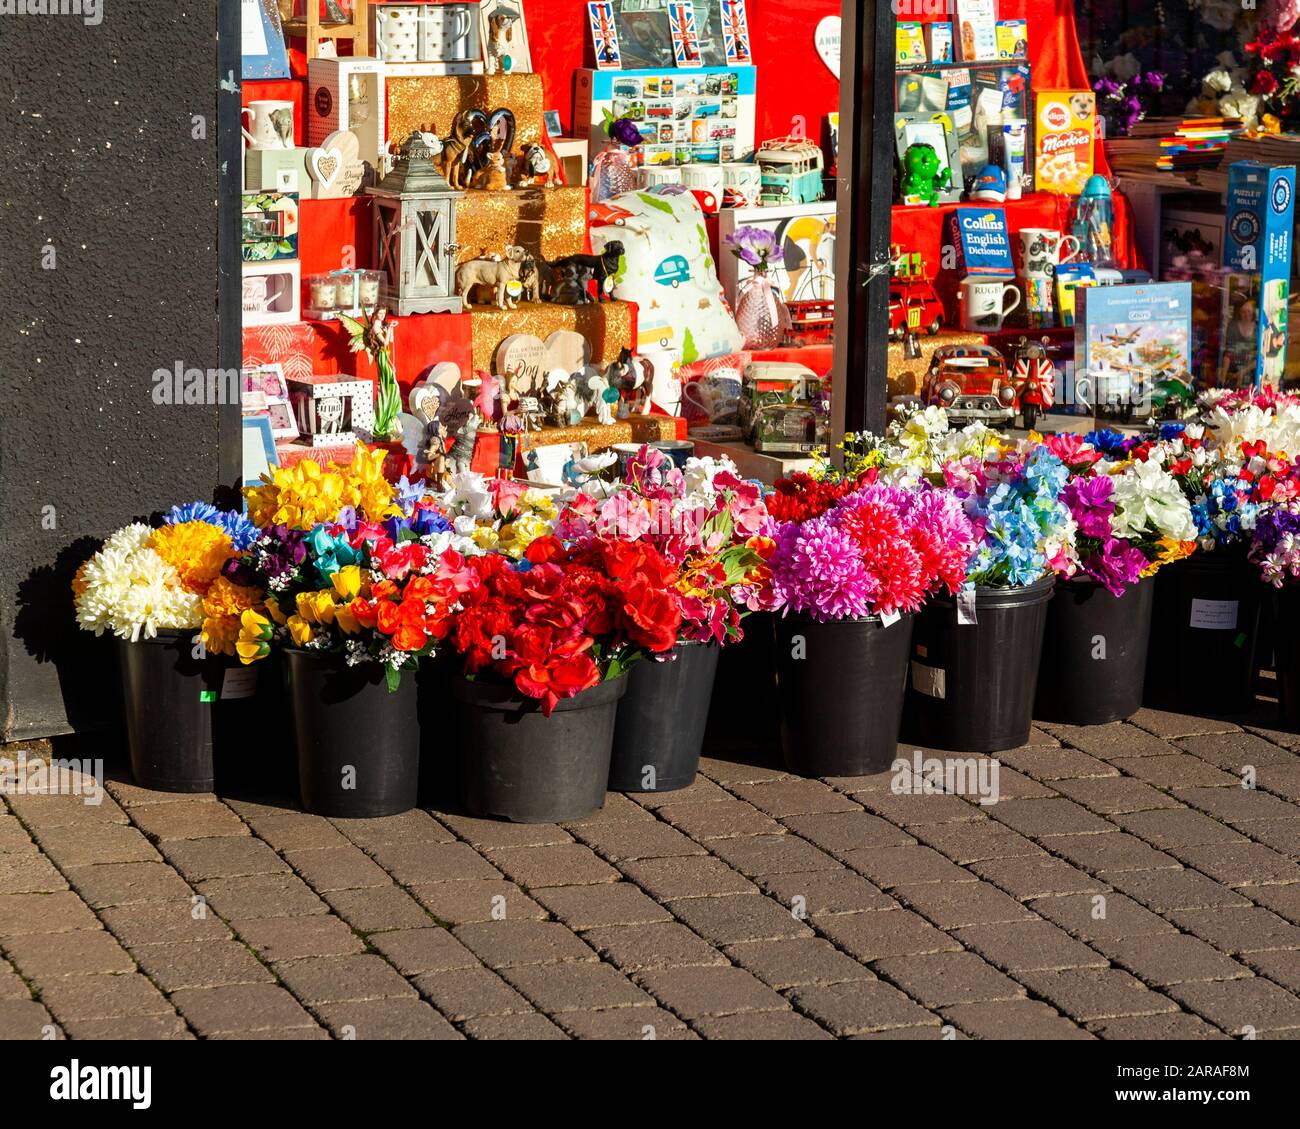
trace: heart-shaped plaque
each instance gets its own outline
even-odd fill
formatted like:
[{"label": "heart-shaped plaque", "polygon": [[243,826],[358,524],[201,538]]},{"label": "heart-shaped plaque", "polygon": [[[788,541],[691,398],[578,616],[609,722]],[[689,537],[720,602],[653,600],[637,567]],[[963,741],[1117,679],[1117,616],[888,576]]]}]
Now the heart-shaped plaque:
[{"label": "heart-shaped plaque", "polygon": [[822,61],[838,79],[841,71],[841,16],[827,16],[818,23],[815,33],[815,44],[817,52]]},{"label": "heart-shaped plaque", "polygon": [[330,188],[342,167],[343,157],[342,151],[336,148],[329,150],[319,148],[312,150],[310,156],[311,176],[325,189]]},{"label": "heart-shaped plaque", "polygon": [[314,198],[335,198],[357,194],[365,178],[367,166],[361,159],[359,138],[350,130],[338,130],[325,137],[319,146],[311,151],[308,163],[309,172],[315,184]]}]

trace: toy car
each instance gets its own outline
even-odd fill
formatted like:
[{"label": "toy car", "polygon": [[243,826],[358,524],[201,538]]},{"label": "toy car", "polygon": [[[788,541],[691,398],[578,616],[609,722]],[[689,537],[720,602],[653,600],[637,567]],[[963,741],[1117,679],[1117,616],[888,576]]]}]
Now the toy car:
[{"label": "toy car", "polygon": [[942,327],[944,318],[944,309],[930,280],[923,277],[893,277],[890,283],[889,308],[889,337],[900,341],[909,327],[915,332],[923,332],[932,336],[938,333]]},{"label": "toy car", "polygon": [[824,199],[823,158],[821,148],[805,139],[788,138],[764,142],[754,157],[762,172],[761,205],[799,204],[816,202]]},{"label": "toy car", "polygon": [[682,255],[673,255],[663,260],[655,270],[655,281],[662,285],[676,287],[683,282],[689,281],[691,277],[689,263]]},{"label": "toy car", "polygon": [[1017,415],[1016,389],[1008,376],[1006,363],[1001,353],[993,346],[978,344],[941,346],[933,352],[920,397],[928,405],[943,407],[951,419],[967,421],[980,420],[1011,423]]}]

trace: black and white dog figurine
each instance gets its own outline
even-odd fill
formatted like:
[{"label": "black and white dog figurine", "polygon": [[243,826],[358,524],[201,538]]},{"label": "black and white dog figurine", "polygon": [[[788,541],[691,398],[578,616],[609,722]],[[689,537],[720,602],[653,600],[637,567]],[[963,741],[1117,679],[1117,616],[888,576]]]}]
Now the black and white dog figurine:
[{"label": "black and white dog figurine", "polygon": [[581,254],[568,256],[554,261],[551,266],[558,274],[568,267],[577,267],[592,274],[597,284],[597,303],[611,296],[606,293],[606,279],[612,277],[617,271],[625,249],[621,241],[610,241],[599,255],[591,255]]}]

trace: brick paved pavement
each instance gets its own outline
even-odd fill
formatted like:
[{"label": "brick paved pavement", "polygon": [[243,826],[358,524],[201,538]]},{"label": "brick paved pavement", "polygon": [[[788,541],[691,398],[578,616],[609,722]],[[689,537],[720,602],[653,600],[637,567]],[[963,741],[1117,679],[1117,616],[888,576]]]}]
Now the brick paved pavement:
[{"label": "brick paved pavement", "polygon": [[[1300,1037],[1300,735],[1145,710],[1130,723],[1084,729],[1043,726],[1028,746],[1001,755],[1000,802],[986,806],[959,795],[895,795],[889,774],[806,782],[771,765],[708,757],[689,791],[609,799],[600,815],[564,826],[513,826],[434,809],[376,821],[329,820],[298,813],[288,800],[169,796],[114,782],[98,808],[69,796],[7,796],[0,811],[0,1038],[223,1038],[1230,1038],[1250,1027],[1259,1039]],[[1252,765],[1256,788],[1240,785]]]}]

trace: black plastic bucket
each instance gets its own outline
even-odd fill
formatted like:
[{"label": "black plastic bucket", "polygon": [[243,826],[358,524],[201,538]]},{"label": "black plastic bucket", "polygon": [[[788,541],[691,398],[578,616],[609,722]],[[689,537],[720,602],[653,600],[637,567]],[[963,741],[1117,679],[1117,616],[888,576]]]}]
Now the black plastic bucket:
[{"label": "black plastic bucket", "polygon": [[1253,706],[1259,610],[1264,589],[1257,566],[1248,561],[1244,545],[1205,551],[1161,568],[1156,575],[1144,702],[1149,707],[1196,715],[1221,715],[1245,712]]},{"label": "black plastic bucket", "polygon": [[1042,658],[1040,663],[1034,713],[1038,720],[1082,726],[1103,724],[1131,717],[1142,705],[1155,580],[1149,577],[1130,587],[1118,598],[1097,582],[1081,579],[1058,582],[1048,606]]},{"label": "black plastic bucket", "polygon": [[821,623],[800,614],[776,619],[776,663],[782,749],[786,766],[796,774],[813,777],[862,775],[887,770],[896,758],[913,616],[904,616],[886,628],[878,617]]},{"label": "black plastic bucket", "polygon": [[213,710],[219,700],[228,662],[216,656],[196,656],[198,631],[160,631],[157,637],[136,642],[120,641],[118,646],[125,722],[132,774],[138,786],[159,791],[191,793],[212,791],[214,783],[213,752]]},{"label": "black plastic bucket", "polygon": [[419,795],[421,805],[434,807],[440,810],[454,810],[460,802],[459,759],[455,752],[458,706],[451,687],[461,668],[461,657],[448,645],[437,653],[421,660],[416,677],[420,754]]},{"label": "black plastic bucket", "polygon": [[1300,584],[1289,580],[1283,586],[1272,591],[1271,604],[1274,615],[1273,628],[1278,700],[1282,728],[1293,732],[1300,731]]},{"label": "black plastic bucket", "polygon": [[411,670],[403,671],[398,691],[388,692],[383,664],[371,662],[348,667],[341,654],[290,649],[285,651],[288,691],[298,763],[299,792],[303,808],[309,813],[340,818],[366,818],[399,814],[416,806],[418,797],[419,747],[416,680]]},{"label": "black plastic bucket", "polygon": [[1018,588],[976,588],[975,623],[959,624],[956,600],[946,597],[934,598],[916,618],[903,731],[906,741],[923,747],[968,752],[992,752],[1021,746],[1028,741],[1048,607],[1056,578],[1050,576],[1030,586]]},{"label": "black plastic bucket", "polygon": [[[234,796],[289,798],[297,791],[297,772],[287,698],[285,693],[283,655],[277,650],[267,656],[246,666],[234,658],[227,659],[222,688],[212,713],[215,789],[223,795]],[[257,756],[249,755],[251,743],[257,744]]]},{"label": "black plastic bucket", "polygon": [[542,714],[539,702],[521,697],[512,685],[457,677],[452,686],[460,706],[460,751],[462,798],[469,813],[524,823],[558,822],[586,817],[603,807],[609,774],[612,744],[618,703],[628,687],[626,674],[559,702],[549,719]]},{"label": "black plastic bucket", "polygon": [[644,659],[633,664],[628,673],[626,694],[619,700],[608,788],[612,791],[659,792],[683,789],[695,781],[721,648],[718,644],[678,643],[672,661],[662,662]]},{"label": "black plastic bucket", "polygon": [[[774,615],[768,611],[746,615],[742,624],[744,638],[723,648],[719,658],[706,732],[711,748],[743,750],[748,757],[757,752],[779,757],[780,714],[775,689]],[[737,701],[745,704],[743,709],[736,709]]]}]

